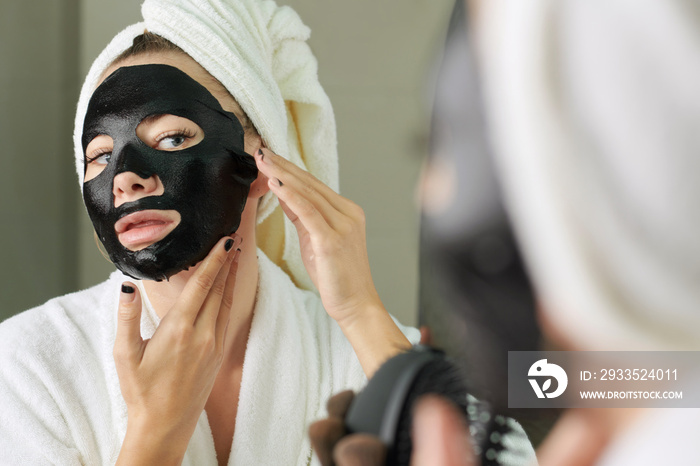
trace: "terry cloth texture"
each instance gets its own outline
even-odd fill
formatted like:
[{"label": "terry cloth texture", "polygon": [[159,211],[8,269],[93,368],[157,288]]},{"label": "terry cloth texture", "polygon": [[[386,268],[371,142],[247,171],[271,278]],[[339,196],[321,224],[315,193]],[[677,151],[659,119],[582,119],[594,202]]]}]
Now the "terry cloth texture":
[{"label": "terry cloth texture", "polygon": [[[318,80],[316,60],[306,42],[311,32],[292,8],[267,0],[147,0],[142,5],[143,21],[128,27],[116,36],[93,63],[82,88],[75,120],[74,142],[76,167],[81,186],[84,172],[83,153],[81,142],[83,122],[88,102],[103,72],[120,53],[131,46],[133,38],[147,30],[169,40],[181,48],[223,84],[247,114],[268,148],[310,172],[338,192],[338,166],[335,118],[329,99]],[[259,204],[257,234],[258,246],[303,289],[314,289],[302,262],[295,228],[282,212],[273,194],[268,192]]]},{"label": "terry cloth texture", "polygon": [[512,2],[497,0],[484,3],[480,41],[485,98],[492,141],[510,211],[547,318],[577,349],[585,350],[700,350],[700,162],[700,92],[700,17],[687,0],[611,0],[602,2],[539,0]]},{"label": "terry cloth texture", "polygon": [[[107,281],[90,289],[60,297],[5,321],[0,328],[0,463],[17,465],[72,464],[109,465],[115,462],[126,431],[127,411],[120,389],[112,352],[116,331],[116,320],[120,285],[127,277],[115,271]],[[326,416],[325,403],[331,395],[345,389],[359,390],[367,380],[351,346],[336,323],[328,316],[316,294],[298,289],[284,272],[259,251],[260,279],[255,310],[244,362],[235,434],[229,465],[306,465],[311,461],[312,452],[307,434],[309,423]],[[182,465],[217,465],[213,439],[206,414],[203,410]],[[141,283],[137,282],[144,299],[141,327],[142,337],[150,338],[160,321],[148,302]],[[399,326],[413,344],[419,341],[419,331]]]}]

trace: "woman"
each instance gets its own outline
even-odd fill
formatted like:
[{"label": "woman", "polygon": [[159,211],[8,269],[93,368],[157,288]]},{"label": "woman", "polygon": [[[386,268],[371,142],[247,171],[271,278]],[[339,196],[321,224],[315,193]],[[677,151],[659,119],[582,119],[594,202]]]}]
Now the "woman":
[{"label": "woman", "polygon": [[[308,464],[312,454],[305,432],[309,422],[323,414],[325,400],[334,390],[360,387],[382,361],[417,341],[417,331],[398,327],[380,303],[368,271],[362,210],[327,187],[336,185],[335,132],[332,109],[316,78],[315,62],[304,41],[309,32],[293,11],[268,1],[206,2],[165,2],[156,0],[143,3],[144,22],[130,27],[116,37],[95,62],[84,84],[76,118],[76,160],[86,206],[102,243],[120,270],[96,288],[59,298],[2,324],[0,449],[10,462],[25,464],[216,464]],[[274,153],[282,153],[319,176],[320,180]],[[302,289],[316,285],[320,295]],[[278,196],[283,213],[277,208],[272,195]]]}]

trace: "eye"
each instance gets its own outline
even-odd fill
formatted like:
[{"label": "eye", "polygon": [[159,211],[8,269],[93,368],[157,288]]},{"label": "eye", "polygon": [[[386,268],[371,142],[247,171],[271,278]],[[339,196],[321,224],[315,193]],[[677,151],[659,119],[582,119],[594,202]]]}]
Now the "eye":
[{"label": "eye", "polygon": [[112,155],[113,145],[113,140],[110,136],[104,135],[98,135],[90,142],[86,148],[85,155],[86,166],[85,167],[85,181],[88,181],[102,172],[109,163]]},{"label": "eye", "polygon": [[159,150],[170,150],[183,149],[189,146],[189,143],[197,134],[186,129],[175,131],[170,131],[162,134],[156,137],[156,141],[155,148]]},{"label": "eye", "polygon": [[111,159],[111,151],[106,152],[99,152],[90,156],[87,160],[88,164],[107,165]]},{"label": "eye", "polygon": [[186,118],[170,114],[155,114],[146,117],[140,122],[136,129],[136,134],[138,138],[151,148],[162,151],[180,151],[196,145],[204,139],[204,131],[194,122]]}]

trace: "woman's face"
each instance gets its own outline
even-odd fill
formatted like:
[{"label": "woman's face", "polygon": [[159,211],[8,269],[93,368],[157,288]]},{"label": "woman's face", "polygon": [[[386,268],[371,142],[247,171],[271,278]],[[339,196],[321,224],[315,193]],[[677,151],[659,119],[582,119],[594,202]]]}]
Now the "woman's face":
[{"label": "woman's face", "polygon": [[250,184],[258,174],[253,158],[245,154],[244,132],[237,117],[224,108],[241,112],[233,100],[208,73],[187,56],[173,53],[134,57],[107,70],[106,78],[93,94],[86,115],[83,136],[85,163],[84,199],[93,224],[111,259],[120,270],[136,278],[164,279],[199,262],[221,236],[233,233],[238,227]]}]

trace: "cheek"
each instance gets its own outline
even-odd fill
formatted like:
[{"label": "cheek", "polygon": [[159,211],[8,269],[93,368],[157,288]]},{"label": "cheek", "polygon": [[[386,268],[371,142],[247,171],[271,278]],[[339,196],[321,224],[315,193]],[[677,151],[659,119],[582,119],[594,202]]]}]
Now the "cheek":
[{"label": "cheek", "polygon": [[235,182],[233,178],[234,172],[233,162],[229,156],[205,156],[201,157],[189,157],[163,168],[161,178],[164,184],[165,193],[178,199],[180,203],[199,209],[204,209],[212,202],[218,202],[229,197]]},{"label": "cheek", "polygon": [[105,168],[105,165],[101,164],[92,163],[87,165],[87,167],[85,171],[84,180],[86,182],[91,180],[98,176]]},{"label": "cheek", "polygon": [[89,214],[95,220],[108,214],[111,210],[113,202],[112,189],[112,185],[113,179],[107,176],[103,176],[84,182],[83,187],[83,199]]}]

